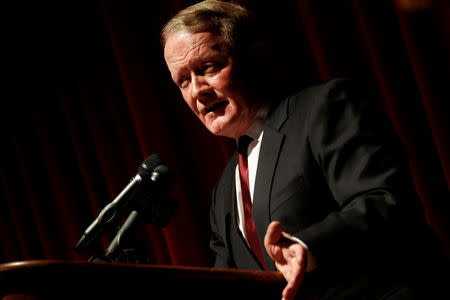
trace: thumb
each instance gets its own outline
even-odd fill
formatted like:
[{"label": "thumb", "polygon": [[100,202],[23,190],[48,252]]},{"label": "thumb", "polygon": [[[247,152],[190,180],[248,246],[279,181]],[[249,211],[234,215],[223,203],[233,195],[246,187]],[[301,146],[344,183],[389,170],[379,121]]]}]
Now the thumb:
[{"label": "thumb", "polygon": [[282,227],[279,221],[274,221],[269,224],[269,225],[265,235],[264,241],[264,245],[268,253],[272,258],[273,260],[274,249],[273,249],[279,240],[282,235]]}]

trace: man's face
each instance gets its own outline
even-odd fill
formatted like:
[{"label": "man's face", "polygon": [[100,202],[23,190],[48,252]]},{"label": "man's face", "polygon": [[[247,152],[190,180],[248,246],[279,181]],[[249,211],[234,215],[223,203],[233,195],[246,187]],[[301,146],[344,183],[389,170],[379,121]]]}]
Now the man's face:
[{"label": "man's face", "polygon": [[185,101],[209,131],[216,135],[226,136],[232,138],[237,138],[245,133],[256,113],[258,107],[250,104],[242,89],[238,87],[238,83],[233,81],[233,60],[222,38],[207,32],[191,33],[184,31],[179,31],[169,35],[164,48],[164,56],[172,78],[179,88]]}]

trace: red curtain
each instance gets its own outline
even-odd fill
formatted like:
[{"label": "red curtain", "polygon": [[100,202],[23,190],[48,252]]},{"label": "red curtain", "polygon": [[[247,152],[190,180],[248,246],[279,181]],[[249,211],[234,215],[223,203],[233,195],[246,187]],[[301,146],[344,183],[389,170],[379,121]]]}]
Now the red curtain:
[{"label": "red curtain", "polygon": [[[2,45],[7,51],[4,61],[4,72],[7,76],[0,103],[1,152],[0,191],[0,262],[28,259],[60,258],[85,260],[95,253],[102,253],[115,235],[108,230],[87,252],[77,254],[73,247],[89,224],[96,218],[101,209],[116,197],[136,173],[140,163],[151,154],[158,153],[177,176],[171,194],[180,205],[168,227],[162,228],[149,224],[138,226],[137,237],[144,245],[150,263],[207,266],[211,258],[208,248],[209,228],[208,212],[212,189],[234,147],[232,141],[211,135],[189,110],[171,80],[164,62],[159,41],[159,32],[164,23],[178,10],[197,1],[167,1],[91,1],[87,4],[37,4],[27,7],[12,5],[4,10],[9,17]],[[279,69],[277,76],[292,91],[306,84],[341,76],[361,78],[370,93],[381,101],[407,149],[417,190],[422,199],[429,222],[450,254],[450,172],[449,111],[446,107],[449,98],[450,8],[446,1],[395,1],[361,1],[289,0],[275,2],[242,0],[238,2],[253,10],[260,20]]]}]

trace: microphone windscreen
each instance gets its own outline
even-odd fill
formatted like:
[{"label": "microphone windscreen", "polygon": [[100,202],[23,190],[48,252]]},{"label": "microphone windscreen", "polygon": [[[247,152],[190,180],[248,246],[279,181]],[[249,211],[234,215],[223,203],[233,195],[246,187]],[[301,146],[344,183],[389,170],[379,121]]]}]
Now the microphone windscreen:
[{"label": "microphone windscreen", "polygon": [[151,224],[161,227],[166,227],[169,223],[176,211],[179,205],[175,199],[168,194],[175,181],[175,174],[166,165],[162,164],[153,169],[150,179],[151,184],[144,184],[138,192],[138,200],[136,203],[136,208],[140,214],[140,218],[144,223]]},{"label": "microphone windscreen", "polygon": [[160,156],[156,154],[152,154],[139,166],[138,173],[142,178],[149,177],[152,172],[153,172],[155,168],[166,163],[163,160]]}]

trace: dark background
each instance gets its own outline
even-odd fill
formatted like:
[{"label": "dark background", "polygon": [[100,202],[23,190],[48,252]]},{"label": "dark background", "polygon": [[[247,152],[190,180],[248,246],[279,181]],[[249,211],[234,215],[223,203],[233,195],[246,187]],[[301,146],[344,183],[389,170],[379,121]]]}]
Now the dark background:
[{"label": "dark background", "polygon": [[[0,102],[0,262],[48,258],[83,260],[106,249],[114,234],[108,231],[86,252],[79,254],[72,249],[86,228],[106,205],[128,184],[143,160],[153,153],[159,154],[176,174],[176,182],[171,193],[180,206],[168,227],[162,228],[149,224],[138,226],[137,234],[150,263],[159,264],[207,266],[211,262],[208,247],[209,228],[208,211],[212,189],[233,149],[233,141],[211,135],[189,110],[169,76],[159,42],[159,32],[163,25],[175,12],[197,1],[69,1],[7,4],[2,8],[3,22],[2,48],[7,51],[2,60],[4,78]],[[450,254],[450,184],[449,98],[450,8],[447,1],[396,1],[333,1],[315,0],[247,1],[236,1],[253,10],[260,20],[280,69],[278,76],[292,90],[303,85],[342,76],[358,78],[363,82],[369,96],[375,96],[384,107],[407,149],[417,191],[422,199],[429,222]]]}]

